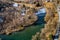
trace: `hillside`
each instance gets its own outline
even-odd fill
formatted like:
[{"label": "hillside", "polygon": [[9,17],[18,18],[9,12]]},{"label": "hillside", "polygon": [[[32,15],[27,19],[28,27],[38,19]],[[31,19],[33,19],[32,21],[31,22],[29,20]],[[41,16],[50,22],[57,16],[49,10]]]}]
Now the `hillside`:
[{"label": "hillside", "polygon": [[[27,26],[33,24],[37,20],[37,16],[34,14],[33,9],[30,8],[27,8],[22,6],[18,6],[18,7],[13,7],[12,3],[9,3],[9,2],[2,2],[1,0],[0,3],[1,6],[0,6],[0,34],[7,34],[8,35],[9,33],[15,32],[15,31],[23,30],[25,28],[25,26]],[[24,8],[26,11],[23,11]],[[29,10],[27,11],[27,10]],[[26,9],[25,8],[26,8]]]},{"label": "hillside", "polygon": [[44,19],[46,22],[45,26],[41,31],[41,33],[39,32],[38,31],[36,35],[32,37],[32,40],[53,40],[52,36],[54,36],[56,32],[56,29],[58,21],[58,14],[56,10],[56,6],[52,3],[50,2],[46,2],[45,1],[44,6],[46,9],[46,15]]}]

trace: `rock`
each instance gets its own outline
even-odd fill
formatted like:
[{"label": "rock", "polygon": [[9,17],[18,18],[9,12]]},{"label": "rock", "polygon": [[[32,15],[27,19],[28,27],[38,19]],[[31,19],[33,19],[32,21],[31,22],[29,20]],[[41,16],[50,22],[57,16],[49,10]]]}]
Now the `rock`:
[{"label": "rock", "polygon": [[[0,23],[0,33],[2,33],[3,30],[3,33],[7,34],[8,35],[9,33],[15,32],[15,31],[23,30],[25,26],[27,26],[33,24],[37,20],[37,16],[34,14],[32,9],[29,9],[29,11],[26,11],[25,15],[23,14],[23,15],[21,15],[21,11],[20,10],[21,10],[21,7],[20,10],[16,10],[19,9],[19,7],[16,8],[12,6],[9,5],[7,5],[7,3],[5,4],[4,2],[2,2],[4,4],[2,7],[5,5],[6,7],[3,8],[4,10],[3,12],[0,12],[0,15],[4,18],[4,22],[3,23]],[[10,4],[8,3],[8,4]],[[7,5],[7,6],[6,5]],[[15,6],[15,5],[14,5]],[[29,15],[29,16],[28,16]],[[1,19],[0,20],[1,20]]]},{"label": "rock", "polygon": [[[59,19],[58,14],[56,11],[55,6],[54,4],[50,2],[46,2],[45,6],[46,10],[46,14],[45,18],[44,18],[46,22],[45,26],[41,31],[41,33],[38,33],[41,35],[38,35],[38,38],[40,38],[40,40],[54,40],[50,37],[48,36],[52,34],[52,36],[55,35],[56,31],[57,24],[58,22],[58,17]],[[34,39],[34,38],[35,37],[31,38]],[[35,39],[37,38],[36,36]],[[36,35],[37,35],[37,34],[36,33]]]}]

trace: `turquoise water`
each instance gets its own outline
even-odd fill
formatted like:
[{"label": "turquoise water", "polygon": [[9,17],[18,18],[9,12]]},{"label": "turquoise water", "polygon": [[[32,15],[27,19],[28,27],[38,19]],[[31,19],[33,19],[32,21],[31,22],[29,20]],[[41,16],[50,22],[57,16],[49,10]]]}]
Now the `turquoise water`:
[{"label": "turquoise water", "polygon": [[0,37],[4,40],[31,40],[33,34],[34,35],[37,33],[35,32],[39,32],[42,27],[43,29],[44,25],[42,24],[40,25],[31,26],[25,29],[24,31],[12,33],[11,35],[0,35]]},{"label": "turquoise water", "polygon": [[42,25],[35,25],[34,27],[34,25],[26,28],[24,31],[12,33],[11,35],[0,35],[0,39],[1,38],[4,40],[31,40],[32,35],[35,35],[37,31],[38,33],[42,27],[43,29],[44,25],[45,24],[40,24]]}]

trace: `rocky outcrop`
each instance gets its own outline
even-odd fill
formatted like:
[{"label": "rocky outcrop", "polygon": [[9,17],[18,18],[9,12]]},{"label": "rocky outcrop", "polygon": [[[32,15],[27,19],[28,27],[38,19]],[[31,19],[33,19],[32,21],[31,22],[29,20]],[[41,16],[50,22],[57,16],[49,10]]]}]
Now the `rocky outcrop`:
[{"label": "rocky outcrop", "polygon": [[46,2],[45,4],[44,2],[44,6],[46,9],[46,13],[45,20],[46,22],[45,27],[40,31],[42,32],[37,35],[37,34],[31,38],[33,39],[31,40],[53,40],[52,36],[55,35],[57,26],[58,20],[58,14],[56,10],[56,6],[52,3],[50,2]]},{"label": "rocky outcrop", "polygon": [[[23,30],[25,26],[27,26],[33,24],[37,20],[37,16],[34,14],[32,9],[29,9],[28,11],[26,11],[26,13],[24,13],[24,16],[23,13],[22,14],[20,10],[21,10],[21,7],[20,10],[18,10],[19,9],[19,7],[13,7],[12,5],[10,7],[9,2],[7,6],[7,3],[4,3],[2,4],[2,2],[0,7],[2,8],[0,9],[0,18],[2,20],[2,22],[0,22],[0,34],[3,34],[4,33],[8,35],[9,33],[11,33],[11,32],[15,32],[15,31]],[[3,5],[3,4],[5,4]]]}]

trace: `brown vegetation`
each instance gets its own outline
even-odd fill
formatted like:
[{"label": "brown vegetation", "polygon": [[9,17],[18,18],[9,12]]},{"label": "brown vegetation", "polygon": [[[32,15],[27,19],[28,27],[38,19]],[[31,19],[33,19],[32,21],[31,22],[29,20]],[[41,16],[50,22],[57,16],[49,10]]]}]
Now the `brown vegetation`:
[{"label": "brown vegetation", "polygon": [[[9,7],[5,6],[4,8],[1,8],[1,10],[3,9],[5,11],[1,11],[0,12],[0,16],[3,17],[3,23],[0,23],[0,34],[4,33],[7,34],[12,33],[10,32],[18,31],[24,29],[24,26],[27,26],[32,24],[37,20],[37,16],[34,14],[32,9],[29,9],[29,11],[26,11],[25,15],[22,15],[21,11],[20,12],[21,9],[21,7],[20,10],[17,10],[18,9],[19,9],[17,6],[16,8],[11,6],[7,6]],[[3,6],[7,4],[3,3],[5,4]],[[1,4],[2,4],[2,3],[1,2]],[[9,4],[9,3],[8,2],[8,4]]]},{"label": "brown vegetation", "polygon": [[[58,20],[58,14],[56,10],[56,7],[53,3],[47,2],[43,4],[45,5],[44,6],[46,9],[46,14],[45,19],[46,23],[45,26],[41,31],[40,35],[38,35],[40,39],[38,40],[53,40],[51,36],[55,35],[56,31],[57,24]],[[38,38],[36,37],[35,36],[31,39],[34,40]],[[35,37],[35,39],[33,38]]]}]

